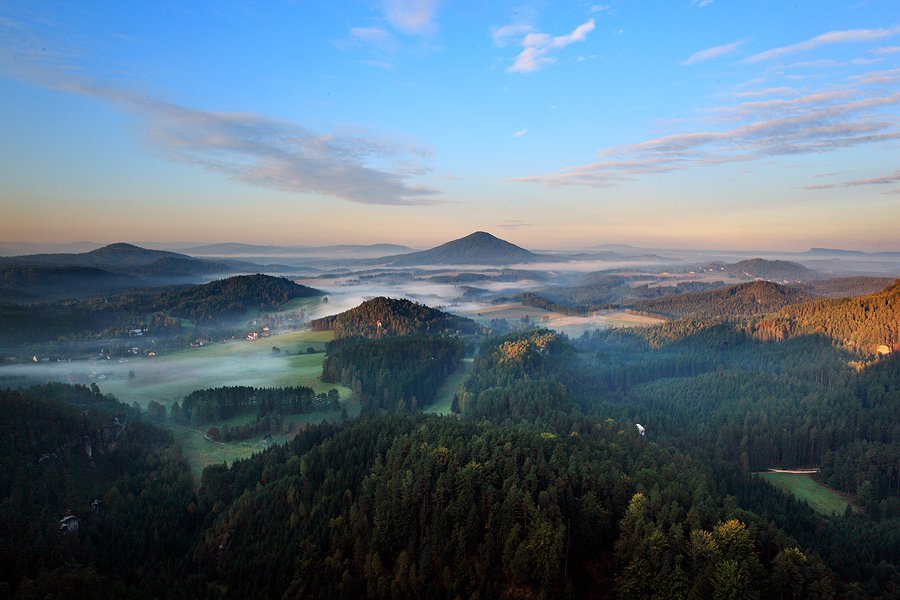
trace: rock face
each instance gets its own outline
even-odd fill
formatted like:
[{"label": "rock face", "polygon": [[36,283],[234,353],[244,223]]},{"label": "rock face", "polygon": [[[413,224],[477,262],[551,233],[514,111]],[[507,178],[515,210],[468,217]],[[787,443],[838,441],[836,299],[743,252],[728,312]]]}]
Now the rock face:
[{"label": "rock face", "polygon": [[454,240],[428,250],[386,257],[378,260],[393,266],[429,265],[489,265],[493,266],[514,264],[539,260],[541,256],[483,231],[478,231],[462,238]]}]

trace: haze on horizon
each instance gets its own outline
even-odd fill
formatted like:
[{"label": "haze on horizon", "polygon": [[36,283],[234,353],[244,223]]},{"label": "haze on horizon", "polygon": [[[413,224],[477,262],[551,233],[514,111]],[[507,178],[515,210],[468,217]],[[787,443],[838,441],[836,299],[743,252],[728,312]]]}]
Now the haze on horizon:
[{"label": "haze on horizon", "polygon": [[723,0],[686,0],[670,3],[489,3],[387,0],[367,6],[323,2],[136,4],[93,2],[38,4],[16,0],[0,7],[0,211],[0,242],[234,242],[301,245],[391,242],[423,249],[481,229],[528,248],[576,248],[616,242],[648,247],[802,251],[813,246],[896,252],[900,222],[900,84],[900,23],[894,2],[884,0],[729,3]]}]

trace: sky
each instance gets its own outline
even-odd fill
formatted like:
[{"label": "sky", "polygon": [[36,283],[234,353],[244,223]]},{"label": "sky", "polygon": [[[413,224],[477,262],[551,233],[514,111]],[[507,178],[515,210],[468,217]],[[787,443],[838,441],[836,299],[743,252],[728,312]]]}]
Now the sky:
[{"label": "sky", "polygon": [[650,247],[788,250],[824,247],[900,251],[900,9],[895,0],[702,0],[578,2],[359,1],[4,1],[0,15],[0,242],[232,242],[309,245],[392,242],[423,248],[482,229],[529,248],[583,248],[615,242]]}]

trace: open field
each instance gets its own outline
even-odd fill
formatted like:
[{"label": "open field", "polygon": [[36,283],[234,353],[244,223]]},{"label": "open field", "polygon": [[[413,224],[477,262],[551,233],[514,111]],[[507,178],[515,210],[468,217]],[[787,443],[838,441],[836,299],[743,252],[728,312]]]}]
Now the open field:
[{"label": "open field", "polygon": [[[258,387],[308,386],[318,393],[334,388],[339,391],[348,415],[352,417],[359,413],[359,403],[346,401],[351,391],[342,385],[325,383],[320,380],[325,346],[332,338],[332,332],[303,330],[251,341],[238,340],[185,350],[155,357],[136,357],[125,361],[108,360],[74,361],[69,363],[35,364],[18,365],[0,368],[0,382],[4,375],[15,378],[16,383],[55,381],[66,381],[72,374],[95,381],[103,393],[111,393],[124,403],[137,403],[144,408],[152,399],[168,407],[192,391],[212,387],[244,385]],[[214,442],[204,437],[205,431],[214,426],[238,425],[255,419],[255,413],[247,413],[222,422],[205,424],[197,429],[170,423],[166,424],[182,447],[197,482],[205,466],[245,458],[265,448],[261,436],[248,440],[226,443]],[[291,438],[303,425],[340,420],[340,410],[284,416],[289,430],[271,434],[274,443],[281,443]],[[313,348],[316,352],[308,355],[307,348]],[[282,352],[273,352],[272,347],[278,347]],[[128,375],[131,370],[135,375],[132,380]]]},{"label": "open field", "polygon": [[813,510],[822,514],[843,514],[849,503],[857,513],[860,509],[843,498],[841,494],[815,480],[810,474],[777,472],[771,473],[759,473],[758,475],[764,478],[777,488],[792,494],[799,500],[805,500]]},{"label": "open field", "polygon": [[[167,407],[193,390],[211,387],[242,385],[261,387],[309,386],[319,393],[336,387],[344,398],[349,395],[349,389],[339,385],[322,383],[320,378],[325,346],[332,336],[331,332],[303,330],[252,341],[239,340],[180,351],[155,357],[136,357],[125,360],[85,360],[60,363],[11,365],[0,368],[0,382],[5,380],[14,385],[52,381],[95,381],[104,393],[111,393],[124,402],[145,406],[153,399]],[[310,346],[316,351],[313,355],[305,353]],[[273,352],[272,347],[278,347],[282,352]],[[128,378],[132,370],[135,378]]]},{"label": "open field", "polygon": [[[233,461],[243,459],[263,450],[267,447],[262,435],[246,440],[227,442],[218,442],[205,437],[205,432],[210,428],[225,425],[239,425],[255,419],[255,414],[247,413],[225,421],[205,424],[196,428],[171,423],[167,425],[177,442],[181,445],[184,456],[191,468],[195,482],[199,485],[203,469],[208,465],[225,463],[230,465]],[[290,426],[289,431],[272,432],[271,437],[273,444],[281,444],[293,438],[296,433],[306,425],[320,423],[324,421],[335,422],[341,419],[340,411],[319,411],[305,414],[288,415],[283,418]],[[350,418],[358,415],[361,406],[357,403],[344,401],[344,405]]]},{"label": "open field", "polygon": [[664,322],[663,319],[642,315],[633,314],[627,311],[617,310],[596,311],[589,316],[570,316],[534,307],[526,306],[519,303],[511,303],[483,307],[472,310],[461,313],[485,325],[492,319],[505,319],[516,321],[526,317],[537,325],[565,333],[571,336],[577,336],[586,331],[620,327],[634,327],[654,325]]},{"label": "open field", "polygon": [[473,363],[473,359],[468,358],[463,360],[461,367],[447,378],[438,391],[434,402],[430,405],[424,408],[423,412],[443,415],[447,415],[451,414],[451,408],[454,395],[462,385],[471,370]]}]

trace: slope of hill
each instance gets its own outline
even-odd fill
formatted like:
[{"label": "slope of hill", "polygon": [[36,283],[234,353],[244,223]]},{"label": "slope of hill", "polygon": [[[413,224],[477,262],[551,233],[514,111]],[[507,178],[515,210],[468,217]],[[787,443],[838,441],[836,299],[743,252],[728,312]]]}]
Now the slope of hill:
[{"label": "slope of hill", "polygon": [[762,339],[783,339],[800,335],[824,335],[845,347],[864,355],[885,354],[900,350],[900,282],[885,290],[865,296],[850,298],[817,300],[785,307],[776,314],[768,316],[754,325],[754,333]]},{"label": "slope of hill", "polygon": [[474,332],[475,324],[471,319],[460,317],[407,300],[378,297],[364,302],[357,307],[339,314],[314,320],[311,324],[314,329],[324,330],[333,329],[336,339],[352,337],[378,338],[419,334],[436,334],[460,331],[466,333]]},{"label": "slope of hill", "polygon": [[175,316],[208,320],[254,308],[274,309],[289,301],[298,298],[320,296],[324,294],[319,290],[293,282],[285,278],[257,274],[235,276],[187,288],[156,294],[152,304],[162,307],[157,310],[169,310]]},{"label": "slope of hill", "polygon": [[755,281],[709,291],[666,296],[639,302],[634,306],[640,310],[675,317],[691,315],[701,317],[722,317],[726,318],[747,317],[775,312],[791,304],[798,303],[810,297],[799,289],[787,287],[767,281]]},{"label": "slope of hill", "polygon": [[705,266],[700,270],[714,272],[724,272],[732,275],[781,282],[803,282],[821,278],[820,274],[816,271],[794,262],[781,260],[771,260],[755,258],[732,263],[725,263],[715,262]]},{"label": "slope of hill", "polygon": [[114,273],[93,267],[61,266],[38,267],[16,266],[0,266],[0,287],[9,290],[9,299],[15,302],[17,297],[36,299],[40,298],[71,297],[94,294],[101,290],[123,289],[140,285],[141,281],[135,277],[122,273]]},{"label": "slope of hill", "polygon": [[38,342],[87,334],[121,335],[140,324],[158,332],[165,327],[181,328],[177,320],[170,317],[189,319],[201,324],[215,323],[241,316],[253,309],[272,310],[295,298],[320,296],[323,292],[282,278],[265,275],[233,276],[201,285],[129,290],[115,295],[94,297],[83,300],[71,300],[28,306],[13,304],[0,305],[0,342],[13,343],[23,340]]},{"label": "slope of hill", "polygon": [[540,256],[516,245],[496,237],[486,232],[478,231],[462,238],[454,240],[428,250],[384,257],[378,261],[393,266],[429,265],[448,264],[470,264],[503,265],[539,260]]},{"label": "slope of hill", "polygon": [[884,290],[895,283],[896,279],[889,277],[855,276],[851,277],[840,277],[810,282],[804,288],[816,297],[838,298],[872,294]]}]

